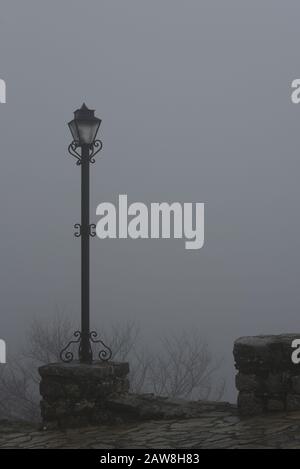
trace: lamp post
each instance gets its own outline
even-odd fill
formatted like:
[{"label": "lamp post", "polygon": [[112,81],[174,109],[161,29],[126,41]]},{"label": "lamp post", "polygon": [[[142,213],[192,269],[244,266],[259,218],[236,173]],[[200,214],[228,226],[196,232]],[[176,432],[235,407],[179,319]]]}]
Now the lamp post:
[{"label": "lamp post", "polygon": [[100,344],[102,348],[99,353],[99,357],[102,361],[106,361],[110,359],[112,355],[111,350],[106,346],[102,340],[97,339],[97,333],[90,330],[90,237],[95,237],[95,225],[90,223],[90,179],[89,175],[90,171],[90,164],[95,162],[95,156],[102,148],[102,142],[96,138],[101,122],[94,114],[94,110],[89,110],[84,103],[82,107],[74,112],[74,119],[68,125],[73,137],[73,140],[68,148],[69,153],[77,159],[76,165],[81,166],[81,223],[74,225],[76,237],[81,237],[81,330],[74,333],[75,339],[70,341],[66,347],[61,351],[60,356],[61,360],[68,363],[74,360],[74,354],[70,348],[74,344],[79,344],[78,356],[81,363],[93,363],[93,358],[92,343]]}]

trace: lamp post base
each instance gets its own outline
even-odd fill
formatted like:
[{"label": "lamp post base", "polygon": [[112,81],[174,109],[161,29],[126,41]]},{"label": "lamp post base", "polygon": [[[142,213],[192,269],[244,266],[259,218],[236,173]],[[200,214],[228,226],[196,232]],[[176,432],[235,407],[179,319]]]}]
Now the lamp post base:
[{"label": "lamp post base", "polygon": [[129,390],[129,381],[127,378],[129,371],[129,363],[103,362],[94,362],[91,364],[84,364],[77,362],[69,364],[58,363],[46,365],[39,368],[39,372],[41,377],[40,390],[42,398],[41,405],[41,412],[44,428],[60,428],[118,422],[118,414],[107,409],[106,401],[113,396],[119,396],[127,394]]}]

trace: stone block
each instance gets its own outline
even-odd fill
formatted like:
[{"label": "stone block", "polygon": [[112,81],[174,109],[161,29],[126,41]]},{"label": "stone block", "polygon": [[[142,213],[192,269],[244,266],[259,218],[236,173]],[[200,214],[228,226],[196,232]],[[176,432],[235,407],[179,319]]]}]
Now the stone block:
[{"label": "stone block", "polygon": [[299,411],[300,409],[300,395],[296,394],[289,394],[287,395],[286,404],[286,410],[289,411]]},{"label": "stone block", "polygon": [[264,399],[262,397],[258,397],[254,394],[256,393],[246,392],[240,392],[238,398],[238,410],[240,415],[243,416],[253,416],[262,414],[265,410],[265,408],[266,408]]},{"label": "stone block", "polygon": [[285,411],[286,405],[285,399],[283,398],[272,398],[267,400],[267,410],[271,412],[280,411]]},{"label": "stone block", "polygon": [[290,384],[290,376],[289,372],[285,372],[284,371],[277,373],[273,372],[269,373],[265,379],[263,380],[263,384],[264,392],[268,394],[269,395],[284,394],[289,388]]},{"label": "stone block", "polygon": [[242,391],[249,392],[256,392],[261,390],[262,388],[261,382],[257,376],[253,374],[248,374],[238,373],[236,376],[236,387],[241,393]]},{"label": "stone block", "polygon": [[39,371],[42,378],[40,385],[40,392],[42,396],[41,407],[42,418],[45,426],[56,424],[59,427],[78,426],[90,424],[115,422],[120,420],[118,416],[112,411],[107,409],[107,402],[109,398],[122,395],[127,394],[129,390],[129,382],[127,376],[129,371],[129,367],[127,363],[118,363],[110,362],[108,363],[97,363],[89,365],[76,363],[68,364],[53,364],[41,367]]},{"label": "stone block", "polygon": [[235,341],[234,348],[234,355],[236,367],[238,371],[236,379],[236,386],[239,392],[238,401],[238,408],[241,415],[256,415],[263,412],[272,411],[300,410],[300,365],[294,364],[292,360],[292,354],[294,350],[292,346],[293,341],[300,338],[300,334],[284,334],[280,335],[263,335],[252,337],[243,337]]},{"label": "stone block", "polygon": [[291,392],[294,394],[299,394],[300,396],[300,376],[298,375],[291,377]]},{"label": "stone block", "polygon": [[70,363],[55,363],[42,366],[39,369],[39,373],[42,378],[47,377],[54,377],[61,378],[65,380],[70,379],[82,382],[82,380],[97,381],[102,380],[105,378],[110,378],[114,377],[119,378],[123,378],[127,376],[129,372],[129,364],[126,362],[95,362],[92,364],[82,364],[78,362],[74,362]]},{"label": "stone block", "polygon": [[292,363],[291,356],[293,350],[291,347],[293,340],[300,338],[300,334],[284,334],[282,335],[265,335],[250,337],[243,337],[235,341],[233,352],[237,369],[242,372],[248,374],[257,374],[263,372],[278,372],[298,369],[300,373],[300,365],[295,365]]}]

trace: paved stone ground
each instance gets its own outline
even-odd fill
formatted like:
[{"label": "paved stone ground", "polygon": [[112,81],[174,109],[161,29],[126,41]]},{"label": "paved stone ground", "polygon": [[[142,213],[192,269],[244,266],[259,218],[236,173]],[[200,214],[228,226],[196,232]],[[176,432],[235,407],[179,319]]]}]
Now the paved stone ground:
[{"label": "paved stone ground", "polygon": [[181,449],[186,448],[193,449],[202,449],[225,448],[230,449],[267,448],[300,449],[300,412],[288,414],[281,414],[245,419],[238,418],[234,408],[226,410],[203,412],[203,416],[196,418],[179,420],[155,421],[118,426],[92,427],[62,431],[40,431],[29,425],[5,422],[0,422],[0,449],[9,448],[71,448],[120,449],[124,448],[161,449]]}]

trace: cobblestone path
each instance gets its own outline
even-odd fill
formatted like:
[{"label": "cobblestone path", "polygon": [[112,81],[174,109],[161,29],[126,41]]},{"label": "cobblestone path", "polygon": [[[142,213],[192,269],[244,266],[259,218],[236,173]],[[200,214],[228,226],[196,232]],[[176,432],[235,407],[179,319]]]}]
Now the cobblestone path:
[{"label": "cobblestone path", "polygon": [[202,417],[184,420],[154,421],[115,427],[106,426],[75,429],[64,431],[39,431],[28,425],[4,422],[0,422],[0,448],[78,448],[113,449],[132,448],[153,449],[173,449],[188,448],[192,449],[211,448],[296,448],[300,449],[300,413],[284,414],[246,419],[241,419],[237,417],[234,410],[203,413]]}]

